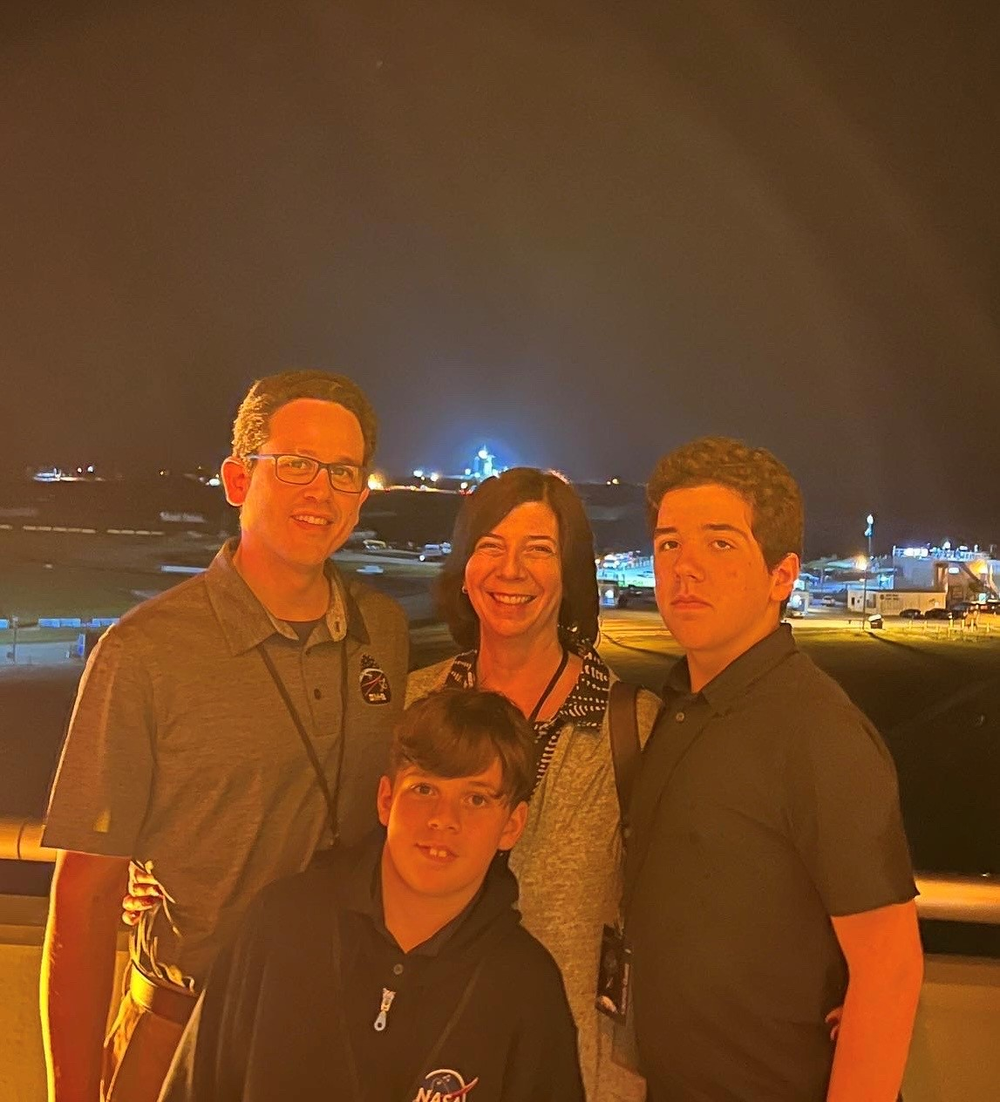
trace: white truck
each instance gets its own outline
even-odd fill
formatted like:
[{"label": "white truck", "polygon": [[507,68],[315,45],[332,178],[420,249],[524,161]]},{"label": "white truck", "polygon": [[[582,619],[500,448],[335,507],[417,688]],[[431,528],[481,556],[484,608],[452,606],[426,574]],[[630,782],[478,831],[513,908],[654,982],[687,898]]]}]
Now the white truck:
[{"label": "white truck", "polygon": [[625,608],[631,603],[655,603],[654,579],[652,557],[636,551],[632,552],[609,554],[597,560],[597,575],[601,606]]}]

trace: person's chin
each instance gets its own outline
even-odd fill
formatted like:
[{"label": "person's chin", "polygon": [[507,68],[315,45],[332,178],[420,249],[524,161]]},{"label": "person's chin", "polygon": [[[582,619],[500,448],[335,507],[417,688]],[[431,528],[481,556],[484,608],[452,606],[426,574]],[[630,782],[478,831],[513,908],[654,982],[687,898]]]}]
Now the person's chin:
[{"label": "person's chin", "polygon": [[501,638],[505,637],[510,638],[519,637],[532,630],[535,622],[534,615],[527,616],[523,615],[516,616],[504,615],[502,616],[492,616],[487,620],[481,622],[481,627],[485,625],[486,630]]},{"label": "person's chin", "polygon": [[696,616],[687,615],[683,616],[673,616],[665,621],[667,627],[676,642],[685,649],[691,649],[704,644],[711,634],[711,626],[701,618]]}]

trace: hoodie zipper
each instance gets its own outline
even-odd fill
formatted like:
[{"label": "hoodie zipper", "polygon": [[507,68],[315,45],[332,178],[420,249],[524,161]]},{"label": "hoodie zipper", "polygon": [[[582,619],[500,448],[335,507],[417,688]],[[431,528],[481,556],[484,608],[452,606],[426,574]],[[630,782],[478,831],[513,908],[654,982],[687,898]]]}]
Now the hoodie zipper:
[{"label": "hoodie zipper", "polygon": [[387,1016],[397,992],[383,987],[380,1007],[379,1012],[372,1026],[376,1032],[381,1032],[386,1029],[387,1021]]}]

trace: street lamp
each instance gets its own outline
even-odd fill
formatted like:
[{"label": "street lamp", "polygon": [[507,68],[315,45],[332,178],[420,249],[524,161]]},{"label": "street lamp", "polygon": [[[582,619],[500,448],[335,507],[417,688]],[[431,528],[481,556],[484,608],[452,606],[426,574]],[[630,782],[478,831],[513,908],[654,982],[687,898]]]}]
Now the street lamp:
[{"label": "street lamp", "polygon": [[865,568],[863,580],[862,621],[863,628],[867,623],[867,592],[868,574],[870,567],[872,555],[872,541],[874,526],[874,516],[870,513],[866,517],[867,525],[864,534],[867,539],[868,553]]}]

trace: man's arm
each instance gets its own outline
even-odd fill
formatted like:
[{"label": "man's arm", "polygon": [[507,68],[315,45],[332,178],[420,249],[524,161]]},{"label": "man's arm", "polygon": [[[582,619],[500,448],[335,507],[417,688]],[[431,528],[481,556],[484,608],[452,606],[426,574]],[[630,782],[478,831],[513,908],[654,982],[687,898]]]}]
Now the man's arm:
[{"label": "man's arm", "polygon": [[902,1082],[923,975],[923,961],[915,902],[911,901],[830,919],[848,965],[849,979],[826,1102],[895,1102]]},{"label": "man's arm", "polygon": [[94,1102],[98,1101],[102,1050],[112,993],[117,933],[120,926],[122,898],[127,885],[128,859],[61,851],[55,865],[41,967],[41,1015],[50,1102]]}]

